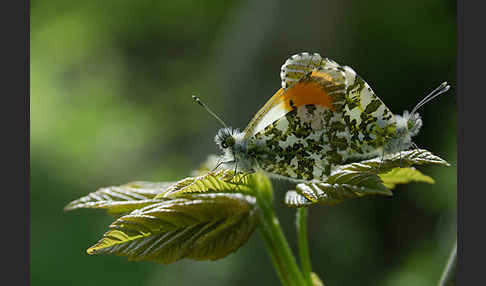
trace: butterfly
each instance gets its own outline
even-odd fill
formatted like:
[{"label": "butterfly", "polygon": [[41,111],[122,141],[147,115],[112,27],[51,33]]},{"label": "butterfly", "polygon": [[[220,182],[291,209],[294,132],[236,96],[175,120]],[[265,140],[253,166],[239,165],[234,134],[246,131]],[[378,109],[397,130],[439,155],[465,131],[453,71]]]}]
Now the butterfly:
[{"label": "butterfly", "polygon": [[401,115],[393,114],[365,81],[350,66],[342,66],[329,58],[322,58],[319,54],[304,52],[292,56],[286,60],[281,69],[281,87],[256,114],[243,131],[229,127],[197,97],[192,97],[225,126],[216,133],[215,141],[223,152],[222,163],[234,164],[235,170],[246,172],[262,171],[271,177],[280,178],[298,182],[319,181],[325,180],[335,168],[347,163],[397,152],[408,149],[413,145],[412,139],[419,131],[423,122],[416,110],[443,92],[447,92],[450,86],[445,82],[433,91],[415,106],[410,113],[406,111]]}]

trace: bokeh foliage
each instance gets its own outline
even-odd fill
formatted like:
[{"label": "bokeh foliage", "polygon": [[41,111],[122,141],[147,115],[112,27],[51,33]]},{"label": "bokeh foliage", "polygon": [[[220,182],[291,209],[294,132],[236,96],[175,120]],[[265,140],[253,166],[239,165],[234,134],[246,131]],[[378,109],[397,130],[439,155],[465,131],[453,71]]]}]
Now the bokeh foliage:
[{"label": "bokeh foliage", "polygon": [[[410,108],[444,79],[451,83],[451,91],[423,108],[424,127],[416,139],[417,145],[432,151],[452,164],[449,168],[430,167],[418,168],[435,179],[435,185],[421,184],[397,185],[394,197],[373,196],[327,208],[311,208],[309,235],[313,264],[329,285],[351,285],[358,280],[361,285],[432,285],[438,280],[456,235],[456,153],[457,133],[455,100],[456,30],[456,2],[435,0],[398,2],[368,1],[310,1],[304,5],[297,1],[112,1],[31,1],[31,266],[31,285],[100,285],[114,282],[118,285],[190,285],[204,280],[216,285],[279,284],[262,244],[255,236],[236,253],[216,262],[197,262],[183,261],[164,267],[146,262],[132,263],[114,256],[87,257],[84,250],[98,239],[112,219],[89,212],[63,213],[62,209],[66,203],[104,186],[119,185],[128,181],[174,181],[182,178],[216,149],[212,138],[218,127],[217,123],[191,101],[190,94],[198,94],[231,125],[242,128],[278,87],[280,66],[288,55],[305,50],[314,51],[354,68],[394,112]],[[283,205],[285,182],[276,182],[275,189],[279,216],[291,242],[293,236],[294,212]]]}]

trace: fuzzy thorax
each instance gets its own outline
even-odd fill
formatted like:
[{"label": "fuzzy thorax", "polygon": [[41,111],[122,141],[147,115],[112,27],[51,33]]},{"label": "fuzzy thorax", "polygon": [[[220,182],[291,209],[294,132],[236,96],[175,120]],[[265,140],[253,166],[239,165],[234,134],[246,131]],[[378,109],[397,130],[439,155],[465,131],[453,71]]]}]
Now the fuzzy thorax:
[{"label": "fuzzy thorax", "polygon": [[396,121],[396,135],[387,142],[385,146],[385,153],[389,154],[398,152],[409,149],[413,145],[412,138],[413,136],[417,135],[422,125],[422,120],[419,114],[415,112],[410,114],[408,111],[404,111],[403,115],[395,115]]},{"label": "fuzzy thorax", "polygon": [[228,128],[223,128],[218,131],[215,137],[215,141],[216,143],[224,153],[223,156],[223,164],[230,168],[234,167],[241,171],[252,171],[252,158],[247,155],[247,141],[244,137],[244,133],[239,131],[239,129],[234,129],[230,127]]}]

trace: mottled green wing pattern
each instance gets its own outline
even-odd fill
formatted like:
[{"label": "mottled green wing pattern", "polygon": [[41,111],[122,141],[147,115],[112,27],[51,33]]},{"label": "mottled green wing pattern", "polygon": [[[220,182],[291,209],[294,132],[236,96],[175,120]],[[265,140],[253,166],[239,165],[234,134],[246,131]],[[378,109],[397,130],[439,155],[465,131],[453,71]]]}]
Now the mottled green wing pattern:
[{"label": "mottled green wing pattern", "polygon": [[[381,155],[385,144],[396,132],[396,125],[395,118],[392,113],[374,93],[368,84],[356,74],[352,68],[340,65],[328,59],[323,59],[318,55],[307,54],[294,56],[287,60],[282,69],[282,84],[287,88],[292,88],[293,96],[300,96],[309,102],[299,106],[294,106],[289,110],[273,114],[280,114],[280,118],[275,118],[270,124],[250,138],[248,146],[248,154],[255,159],[258,168],[274,176],[293,179],[298,181],[321,180],[325,179],[331,172],[336,167],[349,162]],[[329,96],[332,100],[332,106],[314,103],[322,100],[310,96],[303,87],[300,95],[297,84],[304,81],[318,83],[322,90],[322,96]]]},{"label": "mottled green wing pattern", "polygon": [[[302,53],[291,56],[282,66],[280,75],[281,77],[281,84],[282,88],[277,91],[255,115],[245,129],[245,138],[249,138],[253,136],[275,121],[282,117],[291,110],[290,101],[294,101],[299,100],[298,93],[302,93],[296,85],[300,83],[316,80],[321,86],[328,96],[332,96],[335,102],[344,102],[344,95],[346,91],[346,77],[344,72],[337,63],[327,58],[322,58],[319,54]],[[317,74],[311,75],[317,71]]]},{"label": "mottled green wing pattern", "polygon": [[[280,75],[281,79],[281,84],[282,88],[287,89],[291,87],[298,82],[303,78],[310,73],[315,70],[327,70],[335,79],[337,75],[332,73],[333,69],[336,73],[340,73],[338,69],[340,66],[335,62],[327,58],[322,58],[319,54],[315,53],[301,52],[303,53],[296,54],[287,59],[282,66]],[[344,76],[342,79],[344,80]]]},{"label": "mottled green wing pattern", "polygon": [[340,111],[342,112],[344,122],[351,131],[353,141],[357,143],[362,142],[369,146],[367,150],[362,150],[365,152],[371,149],[382,148],[386,141],[396,134],[396,123],[394,115],[376,95],[368,84],[349,67],[342,67],[346,73],[347,83],[345,102]]}]

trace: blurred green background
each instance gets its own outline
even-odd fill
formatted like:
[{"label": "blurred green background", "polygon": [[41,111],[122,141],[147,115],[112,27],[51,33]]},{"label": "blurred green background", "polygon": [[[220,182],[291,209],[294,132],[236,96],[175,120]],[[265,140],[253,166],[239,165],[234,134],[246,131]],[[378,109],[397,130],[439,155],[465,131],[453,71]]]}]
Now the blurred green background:
[{"label": "blurred green background", "polygon": [[[327,285],[436,285],[456,236],[456,165],[457,119],[455,85],[456,73],[456,1],[423,0],[405,1],[223,1],[180,0],[176,1],[85,1],[39,0],[31,2],[31,210],[30,266],[32,285],[279,285],[278,279],[257,232],[238,252],[216,262],[195,262],[186,260],[165,266],[147,262],[129,262],[123,257],[106,255],[88,256],[85,250],[100,238],[113,219],[99,211],[62,212],[64,205],[101,187],[122,184],[133,180],[168,181],[185,177],[210,154],[218,151],[212,139],[220,125],[191,100],[191,94],[198,94],[233,127],[244,128],[254,114],[280,86],[280,67],[287,57],[301,51],[317,52],[342,64],[352,66],[371,86],[392,111],[399,113],[410,108],[444,80],[451,82],[452,90],[421,109],[424,126],[414,142],[451,162],[451,167],[424,167],[419,169],[437,180],[435,185],[413,183],[397,187],[394,197],[371,197],[348,201],[334,207],[315,207],[310,210],[310,244],[313,267]],[[284,184],[278,181],[275,185],[277,210],[290,243],[295,247],[294,211],[283,206]]]}]

